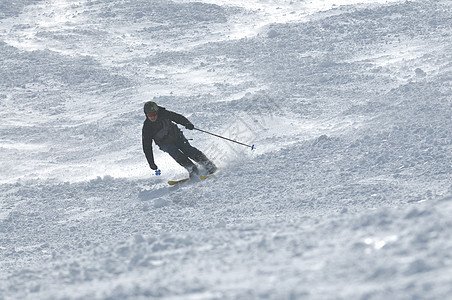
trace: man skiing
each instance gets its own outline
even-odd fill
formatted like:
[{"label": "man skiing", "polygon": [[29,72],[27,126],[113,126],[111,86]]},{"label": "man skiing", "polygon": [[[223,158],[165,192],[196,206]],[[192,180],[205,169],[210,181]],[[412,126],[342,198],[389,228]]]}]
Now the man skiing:
[{"label": "man skiing", "polygon": [[194,125],[185,117],[177,113],[167,110],[163,107],[158,106],[154,101],[149,101],[144,104],[144,112],[146,116],[142,131],[142,140],[143,150],[150,167],[153,170],[157,170],[158,168],[154,161],[152,146],[152,140],[156,143],[162,151],[167,152],[172,158],[189,172],[190,178],[200,174],[197,166],[192,162],[195,161],[205,168],[208,174],[213,174],[217,169],[213,162],[208,159],[200,150],[190,145],[188,141],[175,123],[179,124],[190,130],[194,130]]}]

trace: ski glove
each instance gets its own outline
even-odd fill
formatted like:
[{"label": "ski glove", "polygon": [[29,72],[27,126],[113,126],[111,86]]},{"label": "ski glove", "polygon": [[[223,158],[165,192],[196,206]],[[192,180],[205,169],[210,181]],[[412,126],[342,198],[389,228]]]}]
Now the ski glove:
[{"label": "ski glove", "polygon": [[155,163],[151,163],[150,166],[151,169],[153,170],[157,170],[158,168],[156,164]]},{"label": "ski glove", "polygon": [[187,128],[185,129],[193,130],[194,129],[194,125],[192,123],[188,123],[185,127]]}]

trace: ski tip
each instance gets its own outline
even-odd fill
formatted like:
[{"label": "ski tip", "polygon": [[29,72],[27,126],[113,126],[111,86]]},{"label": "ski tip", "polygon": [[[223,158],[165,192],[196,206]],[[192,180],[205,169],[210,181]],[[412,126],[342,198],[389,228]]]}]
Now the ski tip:
[{"label": "ski tip", "polygon": [[185,178],[185,179],[170,181],[168,181],[168,184],[172,186],[175,185],[186,182],[187,181],[191,179],[189,178]]}]

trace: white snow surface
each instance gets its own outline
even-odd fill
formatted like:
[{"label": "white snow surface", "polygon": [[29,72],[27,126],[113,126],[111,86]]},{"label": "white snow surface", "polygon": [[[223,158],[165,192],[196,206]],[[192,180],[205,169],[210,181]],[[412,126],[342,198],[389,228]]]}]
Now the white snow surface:
[{"label": "white snow surface", "polygon": [[[376,1],[366,0],[249,0],[149,1],[143,0],[1,0],[0,11],[0,299],[452,299],[452,2],[448,0]],[[204,133],[184,130],[187,139],[214,160],[221,170],[211,179],[169,187],[166,181],[185,177],[187,172],[156,147],[153,152],[163,175],[157,177],[149,168],[141,149],[142,106],[148,100],[185,115],[199,128],[257,146],[254,151]]]}]

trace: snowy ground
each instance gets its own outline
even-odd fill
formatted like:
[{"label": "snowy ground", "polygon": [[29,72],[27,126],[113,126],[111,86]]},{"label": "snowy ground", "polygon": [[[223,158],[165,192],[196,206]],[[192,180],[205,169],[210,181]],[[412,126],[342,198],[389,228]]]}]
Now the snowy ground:
[{"label": "snowy ground", "polygon": [[[451,299],[452,291],[452,3],[447,0],[402,1],[340,0],[299,1],[277,0],[245,1],[231,0],[171,1],[119,0],[23,0],[0,4],[0,299]],[[141,149],[142,104],[152,99],[169,109],[184,114],[198,127],[257,146],[255,152],[199,132],[185,131],[192,144],[207,153],[222,168],[217,177],[169,188],[167,180],[186,177],[183,169],[155,148],[156,161],[163,174],[156,177],[149,169]]]}]

